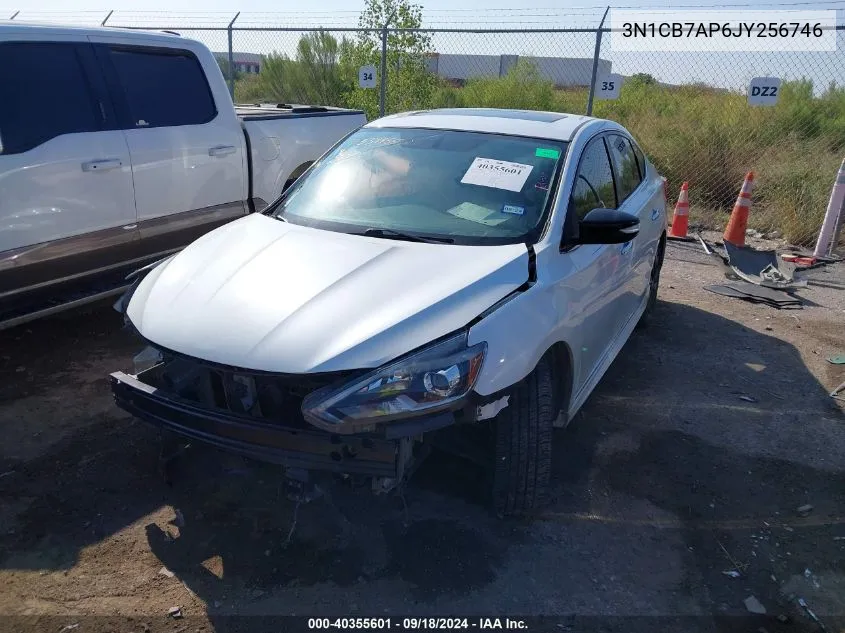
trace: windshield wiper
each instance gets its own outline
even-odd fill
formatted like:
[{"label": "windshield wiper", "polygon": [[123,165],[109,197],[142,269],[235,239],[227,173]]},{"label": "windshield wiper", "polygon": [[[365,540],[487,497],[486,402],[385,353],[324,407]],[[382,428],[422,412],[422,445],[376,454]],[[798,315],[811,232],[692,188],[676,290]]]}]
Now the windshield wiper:
[{"label": "windshield wiper", "polygon": [[390,229],[380,228],[369,228],[364,231],[363,235],[368,236],[377,237],[415,242],[453,244],[453,239],[445,237],[426,237],[404,233]]}]

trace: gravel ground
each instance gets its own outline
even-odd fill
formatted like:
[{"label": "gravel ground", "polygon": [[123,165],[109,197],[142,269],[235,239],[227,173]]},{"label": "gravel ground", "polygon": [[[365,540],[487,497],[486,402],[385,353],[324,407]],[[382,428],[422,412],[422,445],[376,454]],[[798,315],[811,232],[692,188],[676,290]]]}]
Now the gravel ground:
[{"label": "gravel ground", "polygon": [[[845,380],[845,367],[825,361],[831,354],[845,352],[845,264],[813,270],[803,310],[781,311],[707,293],[701,287],[724,279],[720,269],[693,243],[670,244],[658,306],[650,328],[633,336],[572,425],[556,434],[552,503],[530,521],[497,521],[482,504],[484,479],[473,465],[436,453],[421,468],[401,499],[339,489],[297,510],[284,496],[279,469],[196,446],[177,461],[171,486],[158,473],[156,432],[113,407],[106,375],[127,367],[138,346],[120,328],[119,318],[107,308],[32,324],[0,335],[0,631],[71,631],[260,631],[285,629],[270,616],[557,615],[564,619],[532,625],[532,630],[821,631],[796,602],[802,598],[830,632],[845,628],[845,417],[829,392]],[[766,615],[749,615],[745,602],[752,595],[766,608]],[[181,607],[183,620],[166,616],[173,606]],[[804,517],[796,508],[811,505]]]}]

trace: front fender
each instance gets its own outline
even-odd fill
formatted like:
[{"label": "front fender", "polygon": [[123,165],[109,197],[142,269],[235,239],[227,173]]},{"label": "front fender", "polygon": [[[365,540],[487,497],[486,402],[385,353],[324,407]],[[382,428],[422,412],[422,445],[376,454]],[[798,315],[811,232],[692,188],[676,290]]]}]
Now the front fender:
[{"label": "front fender", "polygon": [[[488,344],[485,361],[475,386],[475,391],[482,396],[494,394],[519,382],[531,372],[548,349],[558,342],[574,340],[572,328],[565,320],[565,306],[559,305],[552,287],[537,283],[525,290],[471,327],[467,344],[472,345],[484,341]],[[579,367],[573,366],[574,375],[578,375]],[[573,363],[578,363],[576,354]]]}]

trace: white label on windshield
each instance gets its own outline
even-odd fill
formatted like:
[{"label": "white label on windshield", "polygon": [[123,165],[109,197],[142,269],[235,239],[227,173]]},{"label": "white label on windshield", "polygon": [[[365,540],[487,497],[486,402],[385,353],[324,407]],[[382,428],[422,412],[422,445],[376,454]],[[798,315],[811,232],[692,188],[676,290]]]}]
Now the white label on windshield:
[{"label": "white label on windshield", "polygon": [[465,184],[471,184],[517,192],[521,191],[534,166],[529,165],[480,157],[476,157],[463,177],[461,182]]}]

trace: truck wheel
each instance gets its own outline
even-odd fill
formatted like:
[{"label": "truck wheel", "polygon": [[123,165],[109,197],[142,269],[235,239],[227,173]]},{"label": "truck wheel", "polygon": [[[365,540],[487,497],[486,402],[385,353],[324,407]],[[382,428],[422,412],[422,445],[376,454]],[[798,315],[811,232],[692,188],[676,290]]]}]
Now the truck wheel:
[{"label": "truck wheel", "polygon": [[647,292],[649,293],[646,307],[637,324],[638,329],[647,326],[656,305],[660,278],[665,252],[666,238],[661,236],[650,275],[649,286]]},{"label": "truck wheel", "polygon": [[493,479],[493,503],[498,516],[527,514],[542,504],[547,491],[551,472],[552,440],[555,401],[551,367],[548,359],[544,357],[533,371],[512,392],[508,406],[499,413],[495,420],[495,445]]}]

